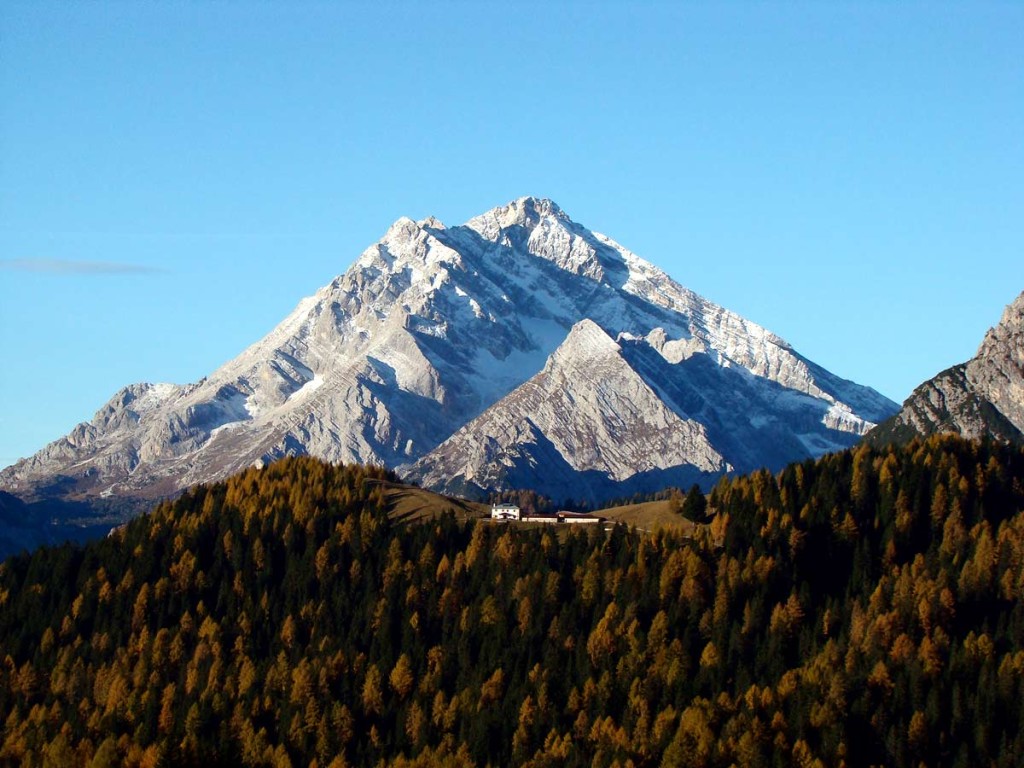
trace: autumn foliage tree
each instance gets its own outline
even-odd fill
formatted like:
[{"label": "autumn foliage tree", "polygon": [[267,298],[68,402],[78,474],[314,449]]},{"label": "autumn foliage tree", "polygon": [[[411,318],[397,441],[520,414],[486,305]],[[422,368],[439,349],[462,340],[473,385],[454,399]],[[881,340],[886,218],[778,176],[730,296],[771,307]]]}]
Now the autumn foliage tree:
[{"label": "autumn foliage tree", "polygon": [[451,514],[414,526],[391,521],[382,482],[397,479],[382,470],[292,458],[190,491],[92,545],[46,549],[0,563],[0,763],[27,765],[496,765],[559,766],[1018,765],[1024,746],[1024,455],[1019,448],[932,437],[901,448],[860,448],[769,472],[722,480],[707,498],[706,518],[691,534],[546,527],[522,528],[459,521]]}]

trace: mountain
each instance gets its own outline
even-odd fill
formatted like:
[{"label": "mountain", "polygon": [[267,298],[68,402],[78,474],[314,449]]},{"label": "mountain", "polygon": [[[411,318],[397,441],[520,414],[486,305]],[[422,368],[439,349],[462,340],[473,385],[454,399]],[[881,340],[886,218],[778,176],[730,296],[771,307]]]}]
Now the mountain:
[{"label": "mountain", "polygon": [[[713,476],[729,469],[780,464],[849,445],[897,407],[873,390],[840,379],[799,355],[781,338],[693,293],[609,238],[577,224],[550,200],[522,198],[451,228],[432,218],[417,222],[402,217],[342,275],[305,300],[272,332],[203,380],[190,385],[136,384],[120,390],[89,422],[0,473],[0,487],[26,499],[57,498],[121,503],[126,512],[200,482],[209,482],[285,455],[310,454],[329,461],[383,464],[427,475],[461,450],[451,444],[425,459],[463,427],[481,440],[480,424],[516,421],[515,404],[534,401],[519,388],[533,386],[547,409],[533,426],[491,436],[492,459],[517,466],[547,456],[567,492],[579,478],[598,495],[641,482],[634,477]],[[587,370],[606,365],[612,377],[601,390]],[[565,418],[584,422],[569,439]],[[572,387],[557,391],[556,381],[572,379]],[[512,471],[507,482],[529,477]],[[557,396],[573,398],[559,407]]]},{"label": "mountain", "polygon": [[917,387],[898,413],[870,432],[865,439],[875,446],[893,442],[906,442],[914,437],[946,432],[955,433],[968,438],[990,437],[1002,441],[1024,443],[1024,292],[1005,308],[999,323],[987,333],[974,358],[944,371]]}]

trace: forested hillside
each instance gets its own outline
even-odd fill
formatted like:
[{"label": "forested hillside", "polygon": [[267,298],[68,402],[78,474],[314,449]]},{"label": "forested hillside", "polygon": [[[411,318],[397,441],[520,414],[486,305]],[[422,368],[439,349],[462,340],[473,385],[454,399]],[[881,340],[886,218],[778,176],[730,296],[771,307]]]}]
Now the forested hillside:
[{"label": "forested hillside", "polygon": [[412,526],[388,521],[378,470],[290,459],[190,492],[89,547],[47,549],[0,564],[0,762],[27,765],[496,765],[567,766],[1021,765],[1024,749],[1024,452],[1017,448],[936,437],[901,448],[860,449],[720,483],[709,498],[712,521],[690,538],[668,532],[526,529],[446,518]]}]

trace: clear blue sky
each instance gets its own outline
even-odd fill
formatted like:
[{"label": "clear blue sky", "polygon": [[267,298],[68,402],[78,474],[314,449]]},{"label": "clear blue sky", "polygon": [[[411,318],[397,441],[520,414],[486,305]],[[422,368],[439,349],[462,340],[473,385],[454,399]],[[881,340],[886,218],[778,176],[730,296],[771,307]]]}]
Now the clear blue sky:
[{"label": "clear blue sky", "polygon": [[555,199],[575,220],[615,238],[695,291],[779,333],[810,359],[900,401],[924,378],[972,356],[984,333],[1024,284],[1024,3],[430,3],[365,4],[280,2],[6,3],[0,15],[0,465],[31,453],[92,415],[121,385],[137,381],[192,382],[268,332],[298,301],[341,272],[399,216],[436,216],[451,225],[526,193]]}]

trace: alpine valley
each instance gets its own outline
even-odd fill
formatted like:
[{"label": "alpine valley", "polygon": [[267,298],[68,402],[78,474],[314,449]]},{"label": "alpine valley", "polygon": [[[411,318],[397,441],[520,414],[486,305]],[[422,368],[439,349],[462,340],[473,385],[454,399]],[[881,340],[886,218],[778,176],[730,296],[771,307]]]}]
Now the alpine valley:
[{"label": "alpine valley", "polygon": [[88,422],[0,473],[0,488],[27,502],[83,503],[117,517],[133,514],[155,500],[287,455],[309,455],[333,462],[385,465],[428,487],[478,497],[491,490],[530,488],[553,498],[593,501],[698,482],[705,488],[723,474],[782,465],[853,445],[873,426],[897,412],[897,406],[877,392],[834,375],[802,356],[780,337],[694,293],[614,241],[573,221],[550,199],[523,198],[450,228],[433,218],[417,222],[402,217],[345,272],[298,305],[272,332],[207,377],[188,385],[136,383],[119,390]]}]

